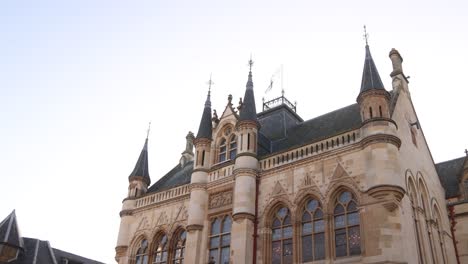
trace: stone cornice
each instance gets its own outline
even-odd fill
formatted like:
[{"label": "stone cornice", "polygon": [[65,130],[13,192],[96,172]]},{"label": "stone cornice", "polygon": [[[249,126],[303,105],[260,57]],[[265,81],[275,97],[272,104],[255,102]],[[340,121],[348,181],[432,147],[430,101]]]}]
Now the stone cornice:
[{"label": "stone cornice", "polygon": [[195,148],[198,148],[199,146],[206,145],[210,145],[212,140],[211,139],[203,138],[195,138],[193,142],[195,146]]},{"label": "stone cornice", "polygon": [[127,216],[131,216],[133,214],[133,210],[123,210],[119,213],[120,217]]},{"label": "stone cornice", "polygon": [[253,221],[255,220],[255,216],[252,214],[251,213],[239,212],[240,213],[236,213],[232,215],[233,220],[236,221],[246,219]]},{"label": "stone cornice", "polygon": [[248,120],[244,120],[240,121],[235,125],[239,128],[254,128],[259,129],[260,127],[260,123],[258,121]]},{"label": "stone cornice", "polygon": [[209,173],[210,170],[206,168],[197,168],[192,170],[192,174],[196,172],[202,172]]},{"label": "stone cornice", "polygon": [[241,152],[243,153],[238,153],[236,156],[236,158],[244,156],[249,156],[254,158],[257,159],[257,154],[250,152]]},{"label": "stone cornice", "polygon": [[129,179],[129,181],[140,181],[146,183],[148,185],[150,185],[150,181],[149,179],[142,176],[130,176]]},{"label": "stone cornice", "polygon": [[368,119],[362,122],[362,126],[360,127],[363,127],[368,124],[373,122],[377,122],[381,121],[388,122],[394,124],[397,129],[398,129],[398,126],[394,120],[389,118],[381,117],[375,117]]},{"label": "stone cornice", "polygon": [[236,178],[240,176],[246,176],[253,177],[255,178],[258,174],[258,170],[254,169],[246,168],[238,168],[233,171],[234,178]]},{"label": "stone cornice", "polygon": [[207,186],[207,183],[191,183],[189,189],[190,187],[190,191],[198,189],[205,190],[206,190]]},{"label": "stone cornice", "polygon": [[399,149],[401,145],[401,140],[397,137],[393,135],[385,134],[374,134],[376,135],[371,135],[364,138],[360,141],[362,148],[365,148],[370,145],[376,143],[389,143],[394,145]]},{"label": "stone cornice", "polygon": [[358,104],[361,104],[364,97],[371,96],[383,96],[388,101],[390,101],[390,95],[388,91],[380,89],[372,89],[364,92],[360,93],[357,99]]},{"label": "stone cornice", "polygon": [[203,229],[203,225],[193,224],[191,225],[187,225],[186,230],[189,232],[198,230],[202,230]]}]

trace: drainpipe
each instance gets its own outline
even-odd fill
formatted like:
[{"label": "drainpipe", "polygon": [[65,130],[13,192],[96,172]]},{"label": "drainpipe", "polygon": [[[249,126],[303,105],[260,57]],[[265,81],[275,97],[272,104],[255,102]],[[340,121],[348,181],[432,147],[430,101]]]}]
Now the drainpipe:
[{"label": "drainpipe", "polygon": [[259,181],[260,183],[258,176],[256,178],[256,184],[255,203],[255,210],[254,223],[253,242],[253,264],[256,264],[257,256],[257,240],[258,234],[257,236],[258,224],[258,206],[259,186]]},{"label": "drainpipe", "polygon": [[455,220],[454,206],[453,205],[449,205],[448,207],[449,211],[450,227],[453,242],[455,250],[456,259],[458,264],[460,264],[459,253],[458,254],[457,244],[458,242],[456,241],[455,234],[455,226],[457,223]]}]

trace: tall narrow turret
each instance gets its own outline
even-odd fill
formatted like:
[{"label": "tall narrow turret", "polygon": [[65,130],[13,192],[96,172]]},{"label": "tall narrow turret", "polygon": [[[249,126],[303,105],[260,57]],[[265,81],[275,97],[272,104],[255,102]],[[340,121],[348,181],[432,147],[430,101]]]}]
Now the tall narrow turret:
[{"label": "tall narrow turret", "polygon": [[134,169],[129,176],[129,197],[138,197],[145,193],[146,193],[147,189],[151,182],[149,174],[148,165],[148,137],[147,137],[136,164]]}]

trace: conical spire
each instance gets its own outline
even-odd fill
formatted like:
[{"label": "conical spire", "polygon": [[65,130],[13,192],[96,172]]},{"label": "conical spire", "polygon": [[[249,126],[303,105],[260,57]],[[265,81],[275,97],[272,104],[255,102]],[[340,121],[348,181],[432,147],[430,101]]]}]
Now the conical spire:
[{"label": "conical spire", "polygon": [[0,245],[3,244],[18,248],[24,248],[23,240],[20,234],[16,218],[15,210],[13,210],[11,214],[6,217],[0,224]]},{"label": "conical spire", "polygon": [[196,138],[203,138],[210,139],[211,141],[212,135],[212,131],[211,110],[211,103],[210,98],[211,86],[213,83],[210,75],[210,79],[208,83],[209,84],[209,88],[202,116],[200,123],[199,129]]},{"label": "conical spire", "polygon": [[129,179],[133,177],[142,177],[146,183],[148,185],[149,185],[151,181],[150,179],[148,167],[148,136],[147,136],[142,150],[136,164],[134,169],[131,174],[130,173]]},{"label": "conical spire", "polygon": [[242,106],[240,110],[240,119],[241,121],[248,120],[257,121],[257,117],[256,110],[254,93],[253,89],[252,72],[252,68],[253,62],[250,58],[249,63],[250,67],[247,84]]},{"label": "conical spire", "polygon": [[361,93],[365,92],[369,90],[376,89],[385,90],[384,86],[382,82],[376,67],[370,52],[369,45],[368,46],[366,42],[366,54],[363,72],[360,93]]}]

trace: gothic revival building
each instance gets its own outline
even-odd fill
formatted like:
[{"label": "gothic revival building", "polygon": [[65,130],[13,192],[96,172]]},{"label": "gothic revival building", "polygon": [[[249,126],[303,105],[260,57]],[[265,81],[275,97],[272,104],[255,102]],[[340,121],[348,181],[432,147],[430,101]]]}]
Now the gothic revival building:
[{"label": "gothic revival building", "polygon": [[[147,138],[134,170],[129,177],[128,197],[124,199],[116,251],[116,261],[121,264],[174,263],[200,264],[213,263],[275,263],[458,263],[454,245],[454,233],[448,215],[446,197],[458,196],[442,186],[437,169],[444,170],[443,164],[436,168],[413,106],[407,79],[402,68],[402,58],[397,50],[390,50],[392,88],[388,92],[384,87],[367,44],[360,90],[356,89],[356,103],[305,121],[296,112],[295,106],[283,96],[263,104],[262,111],[258,112],[255,104],[253,78],[251,65],[243,100],[238,107],[233,107],[231,96],[220,118],[212,113],[209,91],[204,107],[197,135],[189,133],[186,138],[186,147],[178,164],[152,186],[148,169]],[[458,172],[450,171],[443,175],[455,173],[455,183],[449,183],[456,188],[468,180],[466,158],[464,179]]]}]

